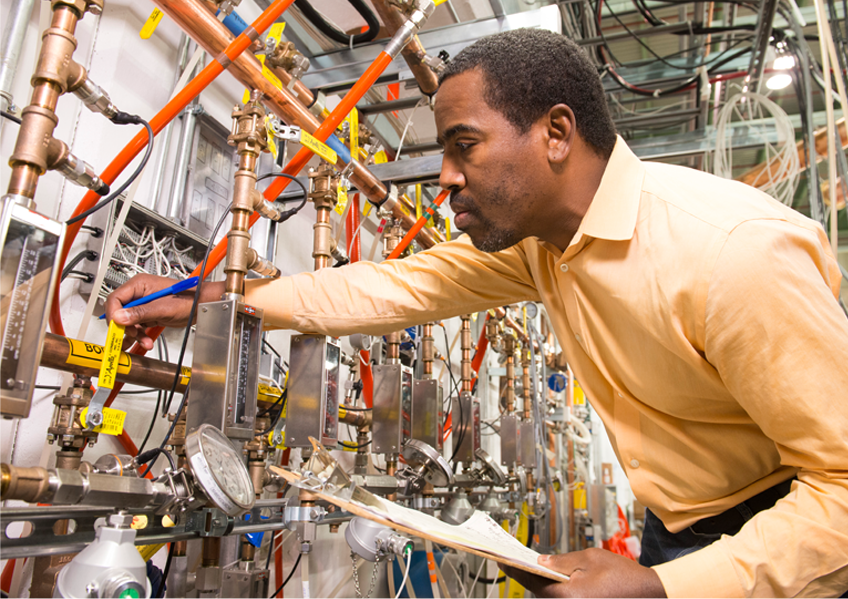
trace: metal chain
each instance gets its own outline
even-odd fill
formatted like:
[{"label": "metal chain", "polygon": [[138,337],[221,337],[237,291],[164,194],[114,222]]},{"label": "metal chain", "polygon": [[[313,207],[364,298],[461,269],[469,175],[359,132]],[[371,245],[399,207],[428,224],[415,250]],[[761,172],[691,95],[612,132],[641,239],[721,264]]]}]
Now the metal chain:
[{"label": "metal chain", "polygon": [[[351,552],[351,557],[353,572],[353,578],[356,594],[359,599],[363,598],[361,590],[357,564],[357,555],[353,552]],[[369,599],[374,591],[377,574],[377,564],[375,563],[372,567],[372,574],[368,592],[365,598]]]}]

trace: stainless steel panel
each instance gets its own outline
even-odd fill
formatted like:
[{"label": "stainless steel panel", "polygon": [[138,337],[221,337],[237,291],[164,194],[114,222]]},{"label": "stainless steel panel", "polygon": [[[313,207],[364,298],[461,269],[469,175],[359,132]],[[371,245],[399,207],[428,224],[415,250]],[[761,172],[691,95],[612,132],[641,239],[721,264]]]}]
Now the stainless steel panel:
[{"label": "stainless steel panel", "polygon": [[459,447],[455,454],[455,460],[460,461],[467,465],[473,463],[476,459],[475,452],[480,446],[480,401],[470,393],[462,392],[458,400],[454,400],[452,416],[454,447],[459,438]]},{"label": "stainless steel panel", "polygon": [[375,453],[398,454],[411,434],[412,389],[412,370],[396,363],[391,365],[380,365],[372,367],[373,379],[373,400],[372,449]]},{"label": "stainless steel panel", "polygon": [[520,423],[519,444],[519,464],[529,471],[535,468],[536,464],[536,453],[534,425],[532,421],[524,421]]},{"label": "stainless steel panel", "polygon": [[443,428],[444,424],[443,401],[443,392],[441,384],[435,380],[416,380],[413,386],[411,435],[413,439],[421,440],[441,452],[443,445]]},{"label": "stainless steel panel", "polygon": [[505,414],[501,419],[500,435],[501,443],[501,464],[513,469],[518,463],[518,450],[520,435],[519,423],[517,417],[513,414]]},{"label": "stainless steel panel", "polygon": [[289,379],[287,389],[286,445],[290,447],[312,447],[308,437],[313,437],[327,447],[336,447],[338,435],[339,378],[340,348],[333,338],[319,335],[296,335],[291,338]]},{"label": "stainless steel panel", "polygon": [[198,313],[190,389],[190,398],[187,416],[187,433],[194,431],[202,424],[208,423],[220,429],[231,439],[250,440],[254,435],[263,311],[232,300],[201,304]]},{"label": "stainless steel panel", "polygon": [[243,570],[236,566],[223,571],[222,578],[221,597],[238,598],[264,597],[268,596],[269,570]]},{"label": "stainless steel panel", "polygon": [[0,231],[0,327],[2,334],[2,352],[0,356],[0,411],[4,417],[27,417],[30,411],[32,395],[47,325],[46,315],[58,274],[57,267],[65,224],[53,221],[19,205],[13,197],[6,197],[3,202]]},{"label": "stainless steel panel", "polygon": [[[198,120],[193,143],[189,174],[186,185],[183,218],[187,228],[205,238],[209,238],[216,224],[227,209],[232,200],[233,178],[237,160],[235,149],[227,144],[228,130],[210,117],[202,114]],[[228,227],[223,225],[219,232],[219,239],[211,240],[216,243],[226,234]]]}]

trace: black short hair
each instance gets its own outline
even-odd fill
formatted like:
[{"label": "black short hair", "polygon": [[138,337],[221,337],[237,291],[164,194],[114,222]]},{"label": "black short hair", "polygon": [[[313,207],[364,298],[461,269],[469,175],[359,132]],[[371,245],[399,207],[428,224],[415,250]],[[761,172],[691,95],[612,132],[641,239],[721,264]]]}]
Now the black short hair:
[{"label": "black short hair", "polygon": [[495,34],[480,39],[457,54],[449,63],[440,76],[440,84],[450,77],[478,68],[483,72],[486,83],[484,98],[490,107],[500,112],[522,133],[526,133],[532,125],[555,105],[560,103],[568,105],[574,113],[579,134],[603,158],[609,158],[616,142],[616,132],[597,70],[583,50],[569,38],[546,30],[524,28]]}]

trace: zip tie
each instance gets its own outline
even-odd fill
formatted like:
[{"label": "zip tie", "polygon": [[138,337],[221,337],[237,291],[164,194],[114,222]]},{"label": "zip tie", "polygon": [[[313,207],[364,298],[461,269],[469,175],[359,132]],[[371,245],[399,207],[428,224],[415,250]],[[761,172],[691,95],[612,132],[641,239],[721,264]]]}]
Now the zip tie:
[{"label": "zip tie", "polygon": [[232,63],[232,61],[226,53],[223,50],[219,55],[215,57],[215,60],[221,64],[224,69],[227,69]]},{"label": "zip tie", "polygon": [[244,30],[243,30],[242,34],[247,36],[252,42],[257,40],[259,36],[259,32],[257,32],[253,26],[249,26]]}]

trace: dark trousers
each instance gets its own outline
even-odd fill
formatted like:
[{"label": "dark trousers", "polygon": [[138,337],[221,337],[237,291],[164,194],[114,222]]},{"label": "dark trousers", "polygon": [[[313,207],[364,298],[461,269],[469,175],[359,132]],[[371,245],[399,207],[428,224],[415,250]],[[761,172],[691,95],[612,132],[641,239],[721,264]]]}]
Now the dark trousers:
[{"label": "dark trousers", "polygon": [[[667,562],[679,558],[703,548],[718,540],[723,534],[734,535],[758,512],[772,506],[781,497],[787,495],[791,480],[766,490],[756,497],[744,502],[717,516],[703,520],[677,533],[670,533],[659,518],[649,510],[645,509],[645,520],[641,545],[640,565],[649,567]],[[840,597],[848,597],[848,591]]]}]

